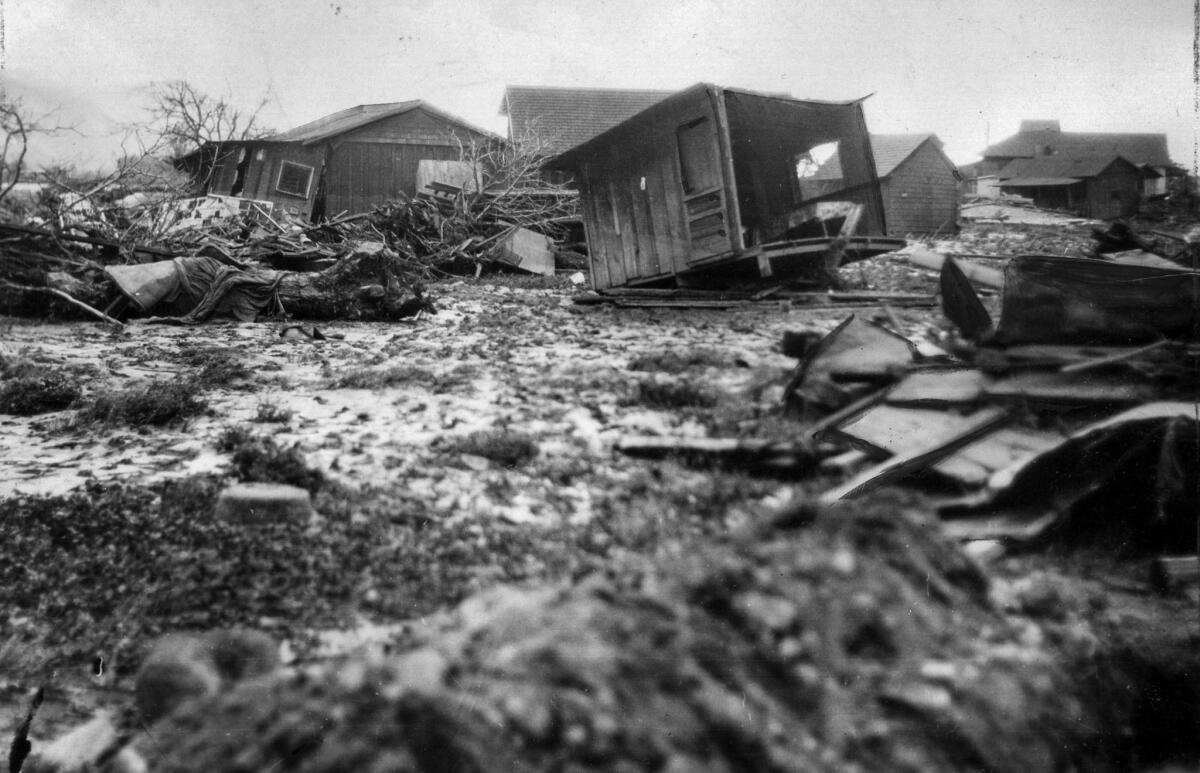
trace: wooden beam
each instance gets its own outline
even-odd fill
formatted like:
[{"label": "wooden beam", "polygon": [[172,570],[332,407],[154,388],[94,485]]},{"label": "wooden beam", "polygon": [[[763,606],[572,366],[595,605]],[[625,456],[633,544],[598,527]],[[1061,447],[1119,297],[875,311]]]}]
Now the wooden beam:
[{"label": "wooden beam", "polygon": [[[1002,271],[992,268],[970,263],[962,262],[957,265],[964,275],[973,282],[996,289],[1002,289],[1004,285],[1004,275]],[[912,252],[901,257],[918,266],[940,272],[948,256],[918,247]]]}]

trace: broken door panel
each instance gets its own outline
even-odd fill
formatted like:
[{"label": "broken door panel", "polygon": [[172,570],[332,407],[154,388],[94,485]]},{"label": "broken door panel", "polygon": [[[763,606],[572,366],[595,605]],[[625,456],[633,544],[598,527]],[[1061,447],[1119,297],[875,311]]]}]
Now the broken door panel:
[{"label": "broken door panel", "polygon": [[680,179],[691,247],[690,260],[697,260],[728,251],[731,246],[717,133],[710,118],[702,117],[680,124],[676,131],[677,148],[680,171]]}]

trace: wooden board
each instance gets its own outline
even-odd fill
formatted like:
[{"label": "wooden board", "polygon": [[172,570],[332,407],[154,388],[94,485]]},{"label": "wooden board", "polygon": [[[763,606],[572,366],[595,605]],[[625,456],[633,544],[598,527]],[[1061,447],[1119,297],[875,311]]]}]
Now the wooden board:
[{"label": "wooden board", "polygon": [[1143,402],[1154,399],[1160,391],[1151,383],[1134,381],[1130,376],[1090,373],[1023,372],[992,381],[983,388],[984,396],[1001,399],[1019,398],[1029,400],[1061,404],[1115,403]]},{"label": "wooden board", "polygon": [[982,396],[987,377],[978,369],[938,369],[911,372],[888,393],[886,400],[889,404],[916,406],[938,406],[966,404],[975,402]]},{"label": "wooden board", "polygon": [[929,467],[980,437],[990,432],[1008,420],[1007,410],[990,406],[961,419],[955,434],[947,438],[934,440],[919,436],[913,439],[908,450],[861,472],[837,487],[822,494],[820,500],[827,503],[854,497],[904,478]]}]

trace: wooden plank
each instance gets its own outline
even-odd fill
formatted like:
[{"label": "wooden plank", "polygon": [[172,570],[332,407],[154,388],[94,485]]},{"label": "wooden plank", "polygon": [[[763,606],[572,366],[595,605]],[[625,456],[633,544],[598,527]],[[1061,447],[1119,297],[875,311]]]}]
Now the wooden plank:
[{"label": "wooden plank", "polygon": [[665,224],[669,246],[662,252],[670,259],[659,266],[665,271],[677,272],[686,269],[688,252],[686,226],[678,155],[675,151],[675,139],[673,130],[668,124],[662,123],[655,126],[652,142],[658,151],[655,156],[655,165],[661,199],[662,211],[657,219]]},{"label": "wooden plank", "polygon": [[990,407],[969,416],[956,435],[939,442],[926,442],[919,435],[911,450],[893,457],[854,476],[839,486],[822,494],[819,501],[829,503],[857,496],[898,480],[928,467],[976,439],[992,431],[1008,420],[1008,413],[1004,408]]},{"label": "wooden plank", "polygon": [[866,410],[839,426],[832,427],[817,435],[814,439],[840,442],[861,450],[877,459],[901,454],[917,445],[936,445],[958,436],[972,421],[971,417],[934,409],[900,407],[887,404],[880,404]]},{"label": "wooden plank", "polygon": [[996,472],[1030,460],[1061,442],[1061,436],[1052,433],[1018,427],[1001,427],[995,431],[967,445],[932,468],[934,472],[952,479],[969,488],[984,486]]},{"label": "wooden plank", "polygon": [[1118,403],[1142,402],[1154,399],[1160,391],[1156,385],[1146,382],[1133,381],[1127,376],[1118,376],[1100,373],[1077,374],[1065,374],[1054,372],[1024,372],[991,381],[983,389],[984,396],[997,399],[1022,399],[1061,404]]},{"label": "wooden plank", "polygon": [[[958,265],[964,275],[973,282],[989,287],[999,289],[1004,287],[1004,274],[999,270],[961,261]],[[902,257],[915,265],[937,271],[941,271],[947,256],[921,247],[917,248]]]},{"label": "wooden plank", "polygon": [[725,191],[725,204],[728,240],[728,249],[740,250],[745,247],[742,231],[742,221],[736,187],[736,178],[733,164],[729,122],[723,90],[714,89],[711,93],[717,120],[719,150],[722,164],[722,174]]},{"label": "wooden plank", "polygon": [[975,403],[983,394],[983,389],[989,378],[978,369],[934,369],[914,371],[907,374],[887,395],[887,402],[894,405],[923,406],[942,406]]}]

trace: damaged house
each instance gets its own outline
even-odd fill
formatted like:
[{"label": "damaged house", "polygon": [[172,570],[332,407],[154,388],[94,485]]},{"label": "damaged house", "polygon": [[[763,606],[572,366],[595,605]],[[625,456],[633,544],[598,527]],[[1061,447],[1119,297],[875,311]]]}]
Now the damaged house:
[{"label": "damaged house", "polygon": [[291,130],[259,140],[213,144],[180,159],[175,163],[199,181],[199,193],[225,195],[269,201],[289,212],[315,221],[343,213],[368,211],[377,204],[416,193],[420,161],[459,161],[463,146],[473,141],[493,141],[501,139],[487,130],[472,125],[419,99],[404,102],[362,105],[334,113]]},{"label": "damaged house", "polygon": [[[551,167],[571,172],[579,186],[594,285],[598,290],[622,285],[724,283],[738,279],[826,272],[845,260],[887,252],[902,246],[904,241],[885,238],[884,208],[860,101],[819,103],[700,83],[676,93],[551,161]],[[843,177],[831,180],[818,175],[823,164],[837,152]]]}]

